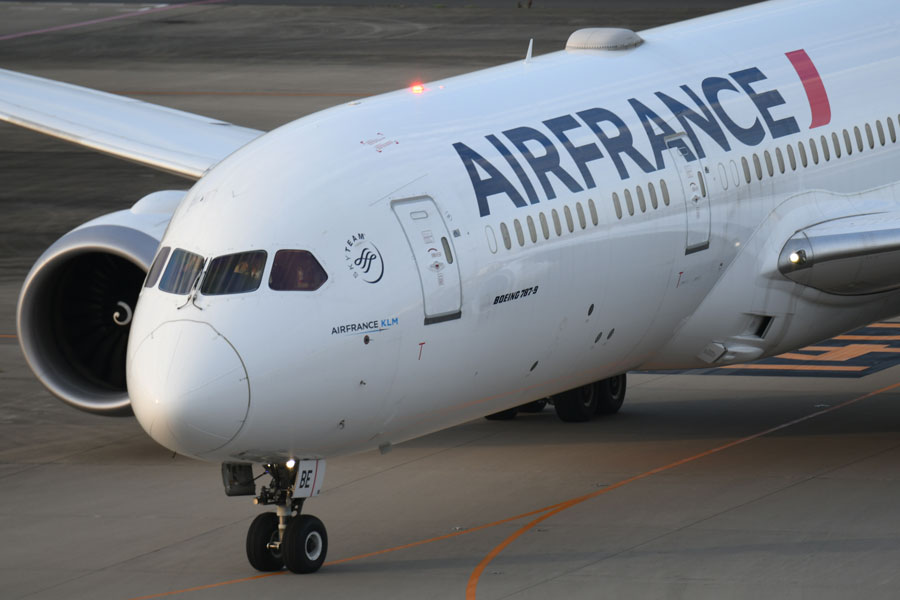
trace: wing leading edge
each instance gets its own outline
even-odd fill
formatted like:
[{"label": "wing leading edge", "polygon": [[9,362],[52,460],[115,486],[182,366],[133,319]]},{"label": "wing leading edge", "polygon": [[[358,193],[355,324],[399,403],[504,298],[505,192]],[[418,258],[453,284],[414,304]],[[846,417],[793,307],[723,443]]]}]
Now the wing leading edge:
[{"label": "wing leading edge", "polygon": [[260,136],[263,132],[205,117],[108,93],[28,75],[0,69],[0,119],[118,157],[192,179],[198,179],[214,165],[239,148]]}]

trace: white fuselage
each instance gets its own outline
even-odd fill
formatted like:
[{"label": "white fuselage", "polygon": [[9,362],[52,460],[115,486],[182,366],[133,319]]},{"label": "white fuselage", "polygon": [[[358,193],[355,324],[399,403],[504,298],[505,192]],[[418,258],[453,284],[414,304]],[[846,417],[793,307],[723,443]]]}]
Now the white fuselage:
[{"label": "white fuselage", "polygon": [[[836,2],[769,3],[639,33],[645,43],[631,50],[559,52],[447,80],[343,105],[293,122],[254,141],[219,164],[193,187],[178,208],[160,245],[212,257],[261,248],[269,255],[261,286],[252,293],[188,298],[147,287],[138,302],[129,343],[128,386],[136,416],[153,437],[171,449],[210,460],[266,462],[330,456],[391,444],[627,371],[645,368],[690,368],[756,359],[810,343],[900,310],[898,293],[842,297],[801,286],[778,274],[775,263],[785,241],[800,228],[842,216],[897,210],[900,156],[897,91],[900,55],[896,10],[892,2],[867,2],[852,12]],[[274,292],[265,283],[277,249],[305,249],[315,256],[329,277],[316,291]],[[814,65],[827,93],[830,120],[815,127],[810,94],[787,54],[802,49]],[[683,124],[659,93],[691,109],[698,119]],[[691,152],[690,160],[678,162],[679,143]],[[837,134],[842,156],[835,154],[832,134]]]}]

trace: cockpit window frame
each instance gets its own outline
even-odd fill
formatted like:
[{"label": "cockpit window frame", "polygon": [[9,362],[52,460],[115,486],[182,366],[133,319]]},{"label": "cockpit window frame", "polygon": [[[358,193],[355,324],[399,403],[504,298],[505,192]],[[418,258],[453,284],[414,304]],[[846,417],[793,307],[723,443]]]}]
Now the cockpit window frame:
[{"label": "cockpit window frame", "polygon": [[[268,279],[268,286],[270,290],[278,292],[314,292],[321,288],[329,280],[329,275],[315,255],[310,250],[283,248],[276,251],[270,269]],[[302,280],[307,285],[289,283],[295,280],[297,271],[302,275],[307,274],[306,278]],[[282,273],[281,269],[285,269]]]},{"label": "cockpit window frame", "polygon": [[159,280],[171,252],[171,247],[165,246],[160,249],[151,265],[146,278],[145,279],[144,288],[153,288]]},{"label": "cockpit window frame", "polygon": [[[218,256],[212,259],[206,269],[199,290],[203,296],[223,296],[250,293],[259,290],[268,261],[268,253],[263,249],[239,252]],[[238,271],[243,263],[250,272],[245,274]],[[219,276],[220,265],[222,265],[223,275]],[[241,283],[250,284],[245,287],[240,287]],[[242,277],[236,278],[237,274]]]},{"label": "cockpit window frame", "polygon": [[[184,296],[190,293],[202,272],[207,259],[201,255],[182,248],[175,248],[171,253],[171,255],[159,281],[159,289],[164,292],[176,295]],[[170,287],[170,277],[174,278]],[[186,271],[185,267],[189,267]]]}]

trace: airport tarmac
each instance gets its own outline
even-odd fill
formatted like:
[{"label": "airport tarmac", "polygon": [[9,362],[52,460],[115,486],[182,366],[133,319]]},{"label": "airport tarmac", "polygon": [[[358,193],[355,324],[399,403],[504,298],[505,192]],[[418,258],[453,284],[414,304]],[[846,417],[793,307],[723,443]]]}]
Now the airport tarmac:
[{"label": "airport tarmac", "polygon": [[[29,373],[14,338],[17,289],[32,263],[57,237],[94,216],[127,207],[149,191],[187,187],[189,182],[4,125],[0,127],[0,597],[39,599],[151,598],[220,599],[255,597],[374,598],[897,598],[900,594],[900,369],[896,365],[894,322],[803,351],[754,374],[630,374],[628,398],[620,415],[584,424],[562,424],[550,410],[504,422],[480,420],[396,446],[389,454],[369,453],[329,460],[324,492],[305,506],[329,527],[329,563],[316,575],[259,575],[246,562],[243,536],[259,510],[246,498],[225,498],[218,466],[178,457],[156,445],[131,418],[110,419],[83,414],[56,401]],[[535,2],[531,10],[496,1],[417,6],[289,3],[190,2],[186,5],[94,3],[0,3],[0,67],[116,92],[264,130],[339,102],[521,58],[532,36],[537,54],[562,48],[570,32],[583,26],[623,26],[640,29],[733,5],[715,1],[603,3]]]}]

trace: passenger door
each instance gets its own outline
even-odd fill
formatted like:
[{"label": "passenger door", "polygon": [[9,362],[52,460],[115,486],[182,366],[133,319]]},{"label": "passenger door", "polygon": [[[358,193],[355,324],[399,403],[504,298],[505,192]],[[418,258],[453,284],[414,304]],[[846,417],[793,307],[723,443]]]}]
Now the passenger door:
[{"label": "passenger door", "polygon": [[405,233],[418,269],[422,289],[424,310],[424,324],[428,325],[461,317],[461,288],[459,271],[451,236],[444,221],[433,200],[427,195],[393,202],[392,208]]},{"label": "passenger door", "polygon": [[[685,254],[689,254],[709,248],[711,220],[708,190],[703,175],[703,165],[698,156],[694,162],[688,162],[683,153],[684,149],[688,147],[688,138],[683,132],[673,136],[669,136],[665,139],[668,149],[668,153],[672,160],[679,177],[684,196],[686,212],[686,231]],[[681,140],[681,144],[672,146],[672,141]]]}]

